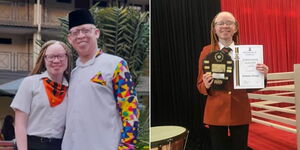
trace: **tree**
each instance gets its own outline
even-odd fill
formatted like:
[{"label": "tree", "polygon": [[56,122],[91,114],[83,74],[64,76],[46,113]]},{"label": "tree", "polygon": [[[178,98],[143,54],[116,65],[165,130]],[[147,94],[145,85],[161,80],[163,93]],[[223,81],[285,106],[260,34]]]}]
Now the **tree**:
[{"label": "tree", "polygon": [[[129,68],[133,76],[134,83],[137,83],[138,76],[140,75],[143,64],[148,55],[149,51],[149,18],[147,12],[141,12],[137,10],[126,7],[124,8],[111,7],[105,8],[99,8],[94,6],[90,10],[94,17],[97,28],[99,28],[101,33],[98,42],[99,47],[106,52],[115,55],[119,56],[123,58],[127,61]],[[62,40],[66,43],[71,47],[67,40],[68,30],[68,20],[65,18],[60,18],[61,22]],[[77,57],[76,50],[72,49],[74,56],[74,61]]]}]

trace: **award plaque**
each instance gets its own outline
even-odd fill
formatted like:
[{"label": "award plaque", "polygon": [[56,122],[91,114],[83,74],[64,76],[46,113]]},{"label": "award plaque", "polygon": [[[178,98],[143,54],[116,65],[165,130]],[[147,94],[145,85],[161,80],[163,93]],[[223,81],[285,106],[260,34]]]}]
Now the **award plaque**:
[{"label": "award plaque", "polygon": [[203,63],[203,69],[204,73],[209,73],[211,74],[213,78],[212,89],[219,90],[225,90],[225,85],[228,80],[232,75],[233,71],[233,62],[230,56],[227,54],[219,50],[218,50],[207,55],[204,60]]}]

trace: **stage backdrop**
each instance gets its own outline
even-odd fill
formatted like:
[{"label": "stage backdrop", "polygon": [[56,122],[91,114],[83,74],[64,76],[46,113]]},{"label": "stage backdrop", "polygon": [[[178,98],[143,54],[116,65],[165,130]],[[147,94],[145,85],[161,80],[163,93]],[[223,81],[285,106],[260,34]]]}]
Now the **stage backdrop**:
[{"label": "stage backdrop", "polygon": [[198,71],[198,60],[202,47],[210,43],[209,33],[211,21],[215,14],[220,11],[220,7],[219,0],[152,0],[151,7],[151,93],[151,126],[166,125],[178,125],[186,127],[190,132],[190,137],[189,142],[193,142],[188,149],[208,149],[209,145],[207,131],[202,124],[205,101],[205,97],[200,95],[196,88],[196,82]]},{"label": "stage backdrop", "polygon": [[271,72],[280,72],[293,71],[293,64],[300,63],[300,0],[232,0],[221,0],[221,11],[228,11],[232,12],[239,22],[240,28],[240,40],[241,44],[259,44],[264,46],[264,61],[269,67]]}]

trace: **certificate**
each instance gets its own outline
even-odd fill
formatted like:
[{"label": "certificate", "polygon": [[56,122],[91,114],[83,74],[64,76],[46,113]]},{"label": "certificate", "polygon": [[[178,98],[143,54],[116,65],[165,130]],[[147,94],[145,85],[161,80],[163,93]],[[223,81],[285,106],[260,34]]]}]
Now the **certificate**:
[{"label": "certificate", "polygon": [[263,74],[256,70],[256,64],[260,63],[263,64],[263,46],[261,45],[237,45],[236,44],[234,52],[233,50],[234,64],[234,79],[233,77],[234,83],[234,89],[251,89],[264,88],[264,74]]}]

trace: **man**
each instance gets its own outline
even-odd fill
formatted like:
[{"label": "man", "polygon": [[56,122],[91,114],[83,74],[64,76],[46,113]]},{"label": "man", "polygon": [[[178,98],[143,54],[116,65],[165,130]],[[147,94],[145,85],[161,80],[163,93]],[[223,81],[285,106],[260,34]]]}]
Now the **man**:
[{"label": "man", "polygon": [[138,127],[138,118],[139,114],[136,93],[126,61],[119,57],[108,54],[98,49],[97,40],[100,34],[100,30],[95,27],[93,18],[88,10],[82,9],[69,13],[69,30],[68,41],[78,53],[79,57],[76,61],[76,66],[72,72],[68,94],[69,100],[67,115],[66,128],[62,146],[62,150],[130,150],[135,149]]}]

